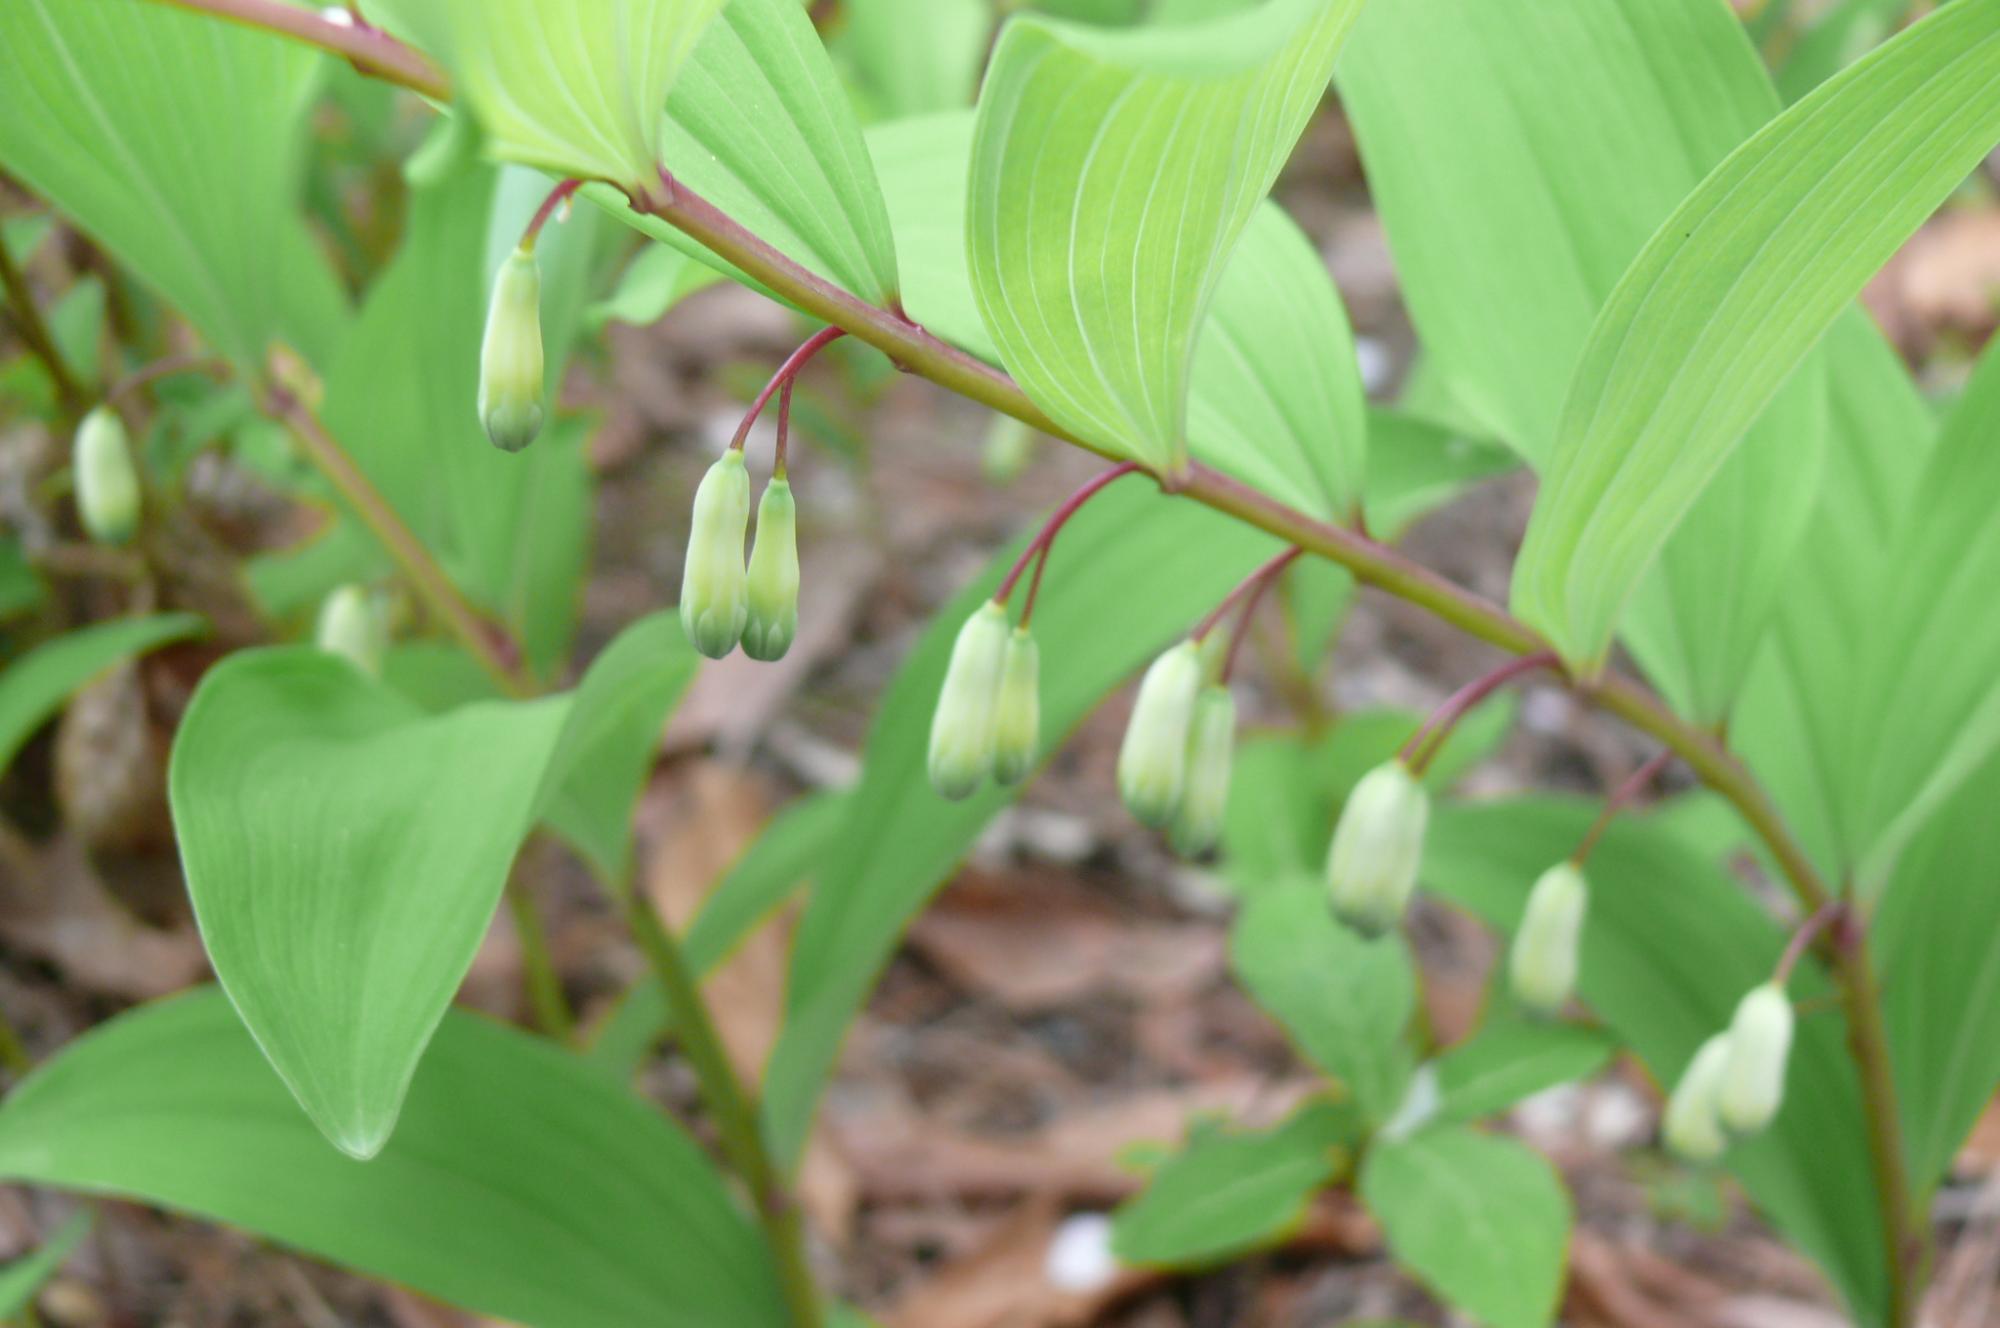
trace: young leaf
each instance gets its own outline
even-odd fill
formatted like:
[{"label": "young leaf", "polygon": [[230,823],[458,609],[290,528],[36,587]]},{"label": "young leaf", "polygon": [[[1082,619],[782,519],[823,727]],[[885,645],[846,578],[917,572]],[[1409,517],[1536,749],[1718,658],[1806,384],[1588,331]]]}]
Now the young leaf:
[{"label": "young leaf", "polygon": [[190,319],[217,351],[244,367],[260,367],[269,341],[280,338],[316,362],[331,350],[346,315],[338,285],[293,207],[292,184],[299,175],[302,117],[316,85],[317,57],[305,47],[212,18],[159,7],[48,0],[9,0],[0,20],[0,165],[62,210]]},{"label": "young leaf", "polygon": [[1439,1101],[1435,1119],[1447,1123],[1471,1122],[1506,1109],[1522,1099],[1553,1086],[1588,1077],[1603,1067],[1616,1047],[1603,1033],[1577,1026],[1516,1019],[1490,1023],[1469,1040],[1451,1049],[1437,1061]]},{"label": "young leaf", "polygon": [[1011,19],[995,48],[977,110],[966,233],[975,297],[1002,361],[1035,401],[1067,428],[1171,475],[1185,469],[1188,374],[1195,338],[1230,251],[1321,97],[1334,57],[1358,6],[1355,0],[1276,0],[1257,9],[1207,23],[1113,32],[1026,14]]},{"label": "young leaf", "polygon": [[[1626,817],[1615,823],[1591,855],[1592,911],[1583,936],[1579,994],[1646,1066],[1657,1084],[1671,1086],[1703,1040],[1727,1024],[1739,996],[1768,978],[1786,937],[1718,864],[1656,825]],[[1826,1270],[1862,1322],[1879,1323],[1887,1296],[1878,1212],[1873,1200],[1859,1087],[1838,1013],[1825,1012],[1801,1023],[1792,1053],[1784,1109],[1764,1135],[1736,1143],[1723,1159],[1773,1221]],[[1423,880],[1428,888],[1504,930],[1515,926],[1537,874],[1572,851],[1598,811],[1593,803],[1536,798],[1437,809],[1427,837]],[[1795,993],[1809,1001],[1828,987],[1809,967],[1794,976]]]},{"label": "young leaf", "polygon": [[855,68],[861,88],[889,119],[965,107],[973,101],[995,16],[988,0],[851,0],[839,48]]},{"label": "young leaf", "polygon": [[1562,1286],[1574,1211],[1558,1176],[1542,1157],[1513,1140],[1446,1126],[1427,1130],[1405,1140],[1381,1143],[1369,1151],[1360,1178],[1361,1198],[1381,1224],[1393,1258],[1452,1305],[1492,1328],[1544,1328],[1553,1322]]},{"label": "young leaf", "polygon": [[44,1285],[52,1278],[90,1229],[92,1215],[87,1209],[75,1213],[40,1246],[31,1253],[0,1267],[0,1318],[12,1320],[28,1307]]},{"label": "young leaf", "polygon": [[677,74],[724,0],[599,0],[578,4],[549,4],[541,0],[379,0],[372,12],[392,31],[428,51],[452,77],[454,96],[476,115],[494,156],[564,176],[608,180],[620,186],[651,187],[660,161],[660,115]]},{"label": "young leaf", "polygon": [[1635,583],[1760,412],[1863,284],[2000,139],[2000,5],[1975,1],[1935,12],[1777,118],[1715,170],[1663,225],[1626,274],[1599,317],[1576,374],[1514,578],[1513,607],[1549,635],[1571,663],[1596,668]]},{"label": "young leaf", "polygon": [[[1470,412],[1540,469],[1546,467],[1568,385],[1597,314],[1626,266],[1688,191],[1780,108],[1760,61],[1736,16],[1721,4],[1631,0],[1413,0],[1365,9],[1340,69],[1340,84],[1426,350]],[[1809,517],[1824,428],[1823,382],[1816,358],[1793,377],[1668,544],[1627,617],[1626,638],[1651,678],[1678,710],[1709,723],[1724,718],[1777,602],[1789,556]]]},{"label": "young leaf", "polygon": [[[884,201],[857,119],[805,8],[794,0],[732,0],[703,35],[667,102],[660,148],[667,171],[787,255],[875,305],[893,305],[898,297],[897,257]],[[673,226],[631,210],[619,190],[592,186],[585,196],[646,233],[740,279],[742,275]]]},{"label": "young leaf", "polygon": [[276,648],[234,654],[206,675],[183,720],[169,769],[170,796],[191,899],[218,977],[260,1046],[313,1121],[341,1151],[362,1159],[378,1152],[395,1124],[411,1075],[486,931],[511,862],[535,815],[537,792],[569,706],[566,698],[529,704],[479,703],[433,718],[339,660],[313,648]]},{"label": "young leaf", "polygon": [[[766,1073],[764,1104],[767,1131],[780,1157],[796,1160],[818,1093],[852,1017],[909,919],[946,877],[982,827],[1019,789],[992,787],[960,803],[938,799],[924,775],[930,720],[953,640],[966,616],[992,594],[1018,547],[1010,548],[941,612],[897,674],[876,714],[860,782],[851,795],[847,824],[824,856],[795,940],[788,982],[786,1022]],[[1098,495],[1066,527],[1033,619],[1044,662],[1042,707],[1044,734],[1052,744],[1103,697],[1217,601],[1275,545],[1268,537],[1193,505],[1165,501],[1143,480],[1127,480]]]},{"label": "young leaf", "polygon": [[296,1109],[219,991],[208,989],[125,1014],[75,1043],[11,1093],[0,1113],[0,1178],[162,1205],[225,1223],[489,1316],[550,1328],[781,1328],[787,1321],[769,1257],[696,1144],[664,1117],[550,1044],[466,1013],[448,1014],[412,1087],[403,1126],[382,1154],[363,1165],[330,1150]]},{"label": "young leaf", "polygon": [[61,709],[67,699],[96,677],[129,658],[206,631],[207,623],[195,614],[171,613],[142,617],[109,620],[73,630],[39,646],[8,665],[0,675],[0,771],[4,771],[37,728]]},{"label": "young leaf", "polygon": [[1312,1195],[1336,1176],[1344,1163],[1341,1150],[1356,1141],[1358,1121],[1349,1113],[1325,1102],[1309,1103],[1274,1129],[1243,1132],[1198,1131],[1183,1151],[1170,1158],[1154,1175],[1144,1191],[1115,1214],[1111,1248],[1121,1262],[1145,1266],[1184,1267],[1216,1263],[1271,1241],[1299,1221]]},{"label": "young leaf", "polygon": [[1261,891],[1249,899],[1231,932],[1231,969],[1252,997],[1283,1026],[1303,1054],[1337,1081],[1368,1122],[1378,1124],[1395,1109],[1409,1075],[1412,1060],[1404,1036],[1415,1003],[1415,979],[1407,946],[1397,934],[1370,941],[1333,920],[1322,885],[1309,881]]}]

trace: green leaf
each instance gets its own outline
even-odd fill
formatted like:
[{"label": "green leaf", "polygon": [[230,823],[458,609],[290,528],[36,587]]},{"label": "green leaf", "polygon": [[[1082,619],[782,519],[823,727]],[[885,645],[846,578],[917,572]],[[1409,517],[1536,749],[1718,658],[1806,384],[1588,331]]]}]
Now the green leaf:
[{"label": "green leaf", "polygon": [[193,322],[214,348],[244,368],[260,367],[269,341],[282,339],[316,362],[329,352],[346,314],[339,288],[294,208],[303,114],[313,95],[319,58],[303,46],[205,16],[103,0],[19,0],[0,9],[0,82],[9,92],[0,109],[0,164],[73,219]]},{"label": "green leaf", "polygon": [[133,656],[205,632],[208,624],[196,614],[171,613],[142,617],[111,620],[70,631],[30,651],[0,673],[0,771],[4,771],[34,731],[60,710],[66,700],[96,677]]},{"label": "green leaf", "polygon": [[1440,1099],[1434,1119],[1444,1123],[1468,1123],[1506,1109],[1522,1099],[1553,1086],[1588,1077],[1601,1069],[1615,1051],[1615,1044],[1602,1033],[1585,1027],[1511,1018],[1489,1024],[1469,1040],[1453,1048],[1436,1062]]},{"label": "green leaf", "polygon": [[126,1014],[74,1044],[15,1090],[0,1110],[0,1178],[160,1204],[237,1227],[483,1314],[544,1328],[779,1328],[787,1322],[768,1255],[694,1142],[658,1113],[548,1043],[461,1012],[448,1014],[412,1087],[403,1128],[379,1156],[363,1165],[328,1149],[288,1098],[221,995],[210,989]]},{"label": "green leaf", "polygon": [[[1591,855],[1591,914],[1583,936],[1579,988],[1582,998],[1639,1058],[1659,1085],[1671,1086],[1703,1040],[1726,1025],[1741,994],[1769,977],[1786,936],[1719,865],[1656,825],[1628,816],[1615,822]],[[1860,1094],[1839,1014],[1826,1011],[1800,1023],[1790,1061],[1784,1107],[1766,1134],[1734,1145],[1724,1159],[1769,1217],[1826,1270],[1864,1324],[1881,1324],[1887,1296],[1878,1213],[1873,1199]],[[1423,879],[1427,887],[1505,931],[1516,926],[1532,883],[1543,869],[1571,853],[1599,810],[1590,802],[1531,797],[1493,804],[1439,807],[1427,836]],[[1804,1001],[1829,991],[1825,980],[1808,964],[1794,976],[1794,992]]]},{"label": "green leaf", "polygon": [[1896,560],[1892,543],[1905,526],[1927,458],[1932,454],[1937,424],[1897,355],[1858,307],[1837,320],[1825,344],[1830,394],[1829,447],[1813,523],[1795,558],[1776,618],[1731,722],[1731,739],[1784,811],[1788,823],[1829,876],[1845,877],[1866,847],[1852,818],[1867,771],[1849,756],[1856,721],[1880,703],[1856,664],[1879,644],[1885,626],[1877,619]]},{"label": "green leaf", "polygon": [[982,89],[973,146],[966,235],[977,306],[1006,367],[1039,405],[1064,427],[1170,474],[1186,467],[1188,370],[1202,319],[1234,245],[1320,98],[1336,52],[1359,5],[1353,0],[1277,0],[1254,11],[1206,23],[1111,32],[1032,15],[1016,15],[1001,33]]},{"label": "green leaf", "polygon": [[313,648],[275,648],[233,654],[204,677],[182,721],[169,768],[170,797],[191,899],[214,970],[258,1043],[307,1113],[337,1147],[358,1159],[375,1155],[395,1125],[412,1073],[487,930],[513,858],[535,817],[538,792],[569,707],[566,698],[526,704],[484,702],[432,717],[334,656]]},{"label": "green leaf", "polygon": [[854,66],[863,90],[891,118],[965,107],[972,102],[995,16],[988,0],[850,0],[839,48]]},{"label": "green leaf", "polygon": [[1849,719],[1855,745],[1842,751],[1852,798],[1842,817],[1863,891],[1878,888],[1913,831],[2000,746],[2000,624],[1992,615],[1990,589],[2000,572],[2000,531],[1993,520],[1993,500],[2000,492],[2000,460],[1992,441],[2000,425],[2000,346],[1989,347],[1944,426],[1894,538],[1875,555],[1888,570],[1870,582],[1881,595],[1868,606],[1852,645],[1859,651],[1857,709]]},{"label": "green leaf", "polygon": [[1156,1172],[1143,1192],[1118,1210],[1112,1226],[1112,1249],[1122,1263],[1158,1267],[1186,1267],[1216,1263],[1273,1241],[1299,1222],[1314,1192],[1334,1179],[1346,1162],[1343,1151],[1356,1140],[1354,1117],[1327,1103],[1309,1103],[1282,1124],[1269,1130],[1241,1132],[1200,1131]]},{"label": "green leaf", "polygon": [[[703,978],[792,895],[815,867],[844,824],[848,812],[844,794],[822,792],[794,802],[776,815],[710,893],[683,939],[683,955],[698,979]],[[587,1059],[619,1079],[630,1079],[653,1044],[669,1028],[670,1010],[656,979],[646,975],[633,985],[609,1017],[600,1025],[585,1054]]]},{"label": "green leaf", "polygon": [[[858,121],[805,9],[797,0],[732,0],[707,30],[667,103],[660,148],[671,174],[787,255],[873,304],[894,305],[898,296],[897,257],[884,201]],[[593,186],[585,196],[640,230],[741,278],[741,274],[664,221],[631,211],[618,190]]]},{"label": "green leaf", "polygon": [[589,308],[586,320],[595,328],[613,320],[637,326],[650,325],[688,296],[723,279],[719,273],[676,248],[659,242],[645,245],[625,270],[612,294]]},{"label": "green leaf", "polygon": [[1911,8],[1909,0],[1837,0],[1793,45],[1778,70],[1777,84],[1788,101],[1797,100],[1887,38]]},{"label": "green leaf", "polygon": [[1547,632],[1569,661],[1594,668],[1601,663],[1620,611],[1659,548],[1733,452],[1740,437],[1870,276],[2000,139],[2000,5],[1947,5],[1782,114],[1715,170],[1666,222],[1624,276],[1599,317],[1579,366],[1514,577],[1516,611]]},{"label": "green leaf", "polygon": [[22,1313],[45,1284],[52,1278],[90,1229],[93,1214],[86,1210],[75,1213],[35,1251],[0,1268],[0,1318],[11,1318]]},{"label": "green leaf", "polygon": [[1408,948],[1399,934],[1369,941],[1333,920],[1323,887],[1309,882],[1260,891],[1247,902],[1230,934],[1231,967],[1248,993],[1280,1023],[1305,1057],[1338,1081],[1368,1122],[1380,1123],[1397,1107],[1412,1065],[1404,1034],[1415,1005],[1415,978]]},{"label": "green leaf", "polygon": [[1380,538],[1395,536],[1420,517],[1443,506],[1480,481],[1510,472],[1517,466],[1516,456],[1500,445],[1407,410],[1371,408],[1367,411],[1368,447],[1366,501],[1369,528]]},{"label": "green leaf", "polygon": [[1943,806],[1905,852],[1872,926],[1909,1163],[1921,1194],[1947,1174],[1959,1148],[2000,1083],[2000,894],[1992,864],[2000,861],[2000,821],[1992,813],[2000,788],[2000,762],[1991,761]]},{"label": "green leaf", "polygon": [[[1617,0],[1414,0],[1366,9],[1341,68],[1341,85],[1425,349],[1469,412],[1540,469],[1548,464],[1566,391],[1594,319],[1630,260],[1702,176],[1779,110],[1777,98],[1736,17],[1720,4]],[[1796,376],[1672,539],[1628,615],[1627,641],[1675,708],[1708,722],[1725,716],[1780,594],[1781,579],[1810,511],[1823,430],[1823,385],[1816,359]]]},{"label": "green leaf", "polygon": [[595,659],[574,693],[569,719],[551,756],[542,800],[544,817],[583,856],[604,883],[620,889],[630,884],[634,809],[656,753],[666,719],[695,675],[698,660],[685,641],[675,610],[653,614],[629,624]]},{"label": "green leaf", "polygon": [[[1019,791],[991,788],[961,803],[946,803],[931,790],[924,772],[930,719],[952,643],[965,616],[992,592],[1023,541],[1018,541],[940,613],[899,671],[880,705],[843,831],[826,852],[794,942],[784,1027],[767,1071],[764,1094],[767,1131],[779,1156],[796,1161],[820,1088],[852,1018],[907,922],[938,887],[987,821]],[[1104,696],[1195,620],[1276,546],[1268,537],[1195,505],[1162,500],[1149,483],[1128,479],[1095,498],[1066,527],[1036,610],[1034,625],[1043,658],[1043,731],[1051,746]]]},{"label": "green leaf", "polygon": [[548,4],[541,0],[379,0],[370,16],[433,55],[452,77],[454,96],[476,115],[493,156],[559,174],[642,188],[653,186],[661,152],[660,116],[669,91],[696,43],[726,0],[597,0],[583,4]]},{"label": "green leaf", "polygon": [[1360,1174],[1362,1201],[1381,1223],[1394,1260],[1436,1290],[1445,1301],[1493,1328],[1543,1328],[1553,1322],[1562,1288],[1573,1210],[1559,1177],[1542,1157],[1515,1141],[1458,1128],[1439,1128],[1371,1149]]},{"label": "green leaf", "polygon": [[1230,260],[1197,343],[1187,424],[1188,436],[1202,440],[1201,455],[1224,471],[1268,493],[1284,496],[1322,518],[1352,523],[1361,500],[1367,449],[1367,419],[1351,327],[1322,256],[1282,209],[1257,208]]}]

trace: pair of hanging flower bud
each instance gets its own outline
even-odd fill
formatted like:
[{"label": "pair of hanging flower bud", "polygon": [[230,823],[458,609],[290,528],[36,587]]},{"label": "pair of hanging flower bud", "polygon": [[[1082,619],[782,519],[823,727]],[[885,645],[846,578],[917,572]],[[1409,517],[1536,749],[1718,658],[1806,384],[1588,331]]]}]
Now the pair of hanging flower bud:
[{"label": "pair of hanging flower bud", "polygon": [[[749,515],[749,481],[740,437],[708,470],[697,489],[679,607],[686,638],[704,655],[722,659],[740,644],[747,656],[762,661],[776,661],[787,652],[796,634],[799,585],[795,503],[781,456],[758,504],[756,536],[746,565],[744,547]],[[535,439],[544,421],[544,363],[539,310],[539,278],[531,233],[504,263],[494,284],[482,346],[478,411],[488,438],[503,450],[516,453]]]}]

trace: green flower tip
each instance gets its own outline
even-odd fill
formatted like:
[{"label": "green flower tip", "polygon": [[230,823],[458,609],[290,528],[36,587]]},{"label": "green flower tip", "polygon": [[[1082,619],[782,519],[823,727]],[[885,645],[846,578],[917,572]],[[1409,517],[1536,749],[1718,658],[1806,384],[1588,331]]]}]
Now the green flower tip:
[{"label": "green flower tip", "polygon": [[129,542],[137,528],[140,506],[140,485],[125,427],[120,416],[107,404],[100,404],[88,413],[79,427],[74,444],[73,467],[77,506],[82,524],[91,538],[102,544],[117,545]]},{"label": "green flower tip", "polygon": [[1027,629],[1016,627],[1009,636],[1004,655],[996,702],[993,774],[999,783],[1012,786],[1027,779],[1040,757],[1039,654],[1037,642]]},{"label": "green flower tip", "polygon": [[1573,862],[1566,861],[1546,870],[1534,885],[1509,953],[1509,980],[1514,995],[1521,1004],[1536,1013],[1553,1014],[1568,1000],[1574,989],[1579,963],[1579,945],[1588,905],[1588,886],[1583,873]]},{"label": "green flower tip", "polygon": [[1228,800],[1236,716],[1233,697],[1225,686],[1214,684],[1203,687],[1197,699],[1189,733],[1185,774],[1180,801],[1171,823],[1170,841],[1177,852],[1188,857],[1198,856],[1213,847],[1220,839]]},{"label": "green flower tip", "polygon": [[1399,758],[1375,768],[1362,778],[1349,795],[1330,844],[1326,868],[1331,902],[1337,917],[1365,936],[1376,937],[1393,929],[1403,916],[1416,882],[1429,810],[1428,793]]},{"label": "green flower tip", "polygon": [[958,801],[973,794],[995,769],[999,699],[1011,632],[1004,606],[989,600],[965,622],[956,638],[934,714],[929,743],[928,770],[931,785],[942,797]]},{"label": "green flower tip", "polygon": [[1731,1054],[1730,1037],[1726,1032],[1713,1035],[1697,1051],[1670,1096],[1663,1118],[1663,1136],[1668,1148],[1686,1160],[1703,1163],[1715,1160],[1726,1148],[1729,1141],[1718,1112],[1719,1089]]},{"label": "green flower tip", "polygon": [[749,510],[749,481],[742,453],[733,449],[725,451],[705,474],[696,492],[679,605],[680,618],[687,638],[702,655],[719,659],[729,654],[742,637],[749,612],[747,575],[743,549]]},{"label": "green flower tip", "polygon": [[370,676],[379,676],[389,643],[386,619],[374,597],[358,585],[346,584],[333,589],[322,603],[316,623],[315,640],[320,649],[345,657]]},{"label": "green flower tip", "polygon": [[745,654],[759,661],[774,661],[783,657],[796,637],[800,580],[796,531],[796,504],[788,481],[779,476],[769,482],[759,502],[755,534],[747,572],[747,614],[741,642]]},{"label": "green flower tip", "polygon": [[1751,990],[1739,1003],[1728,1033],[1730,1053],[1723,1071],[1718,1094],[1718,1110],[1723,1126],[1740,1133],[1753,1133],[1764,1129],[1776,1115],[1782,1102],[1795,1020],[1791,1002],[1784,988],[1772,981]]},{"label": "green flower tip", "polygon": [[1158,657],[1143,678],[1123,740],[1118,763],[1118,786],[1128,808],[1140,822],[1159,829],[1169,826],[1181,802],[1194,708],[1203,677],[1200,649],[1193,640],[1184,640]]},{"label": "green flower tip", "polygon": [[478,408],[481,421],[489,440],[504,451],[517,452],[529,445],[539,433],[544,420],[544,359],[541,333],[539,272],[531,249],[519,248],[503,263],[494,284],[481,351]]}]

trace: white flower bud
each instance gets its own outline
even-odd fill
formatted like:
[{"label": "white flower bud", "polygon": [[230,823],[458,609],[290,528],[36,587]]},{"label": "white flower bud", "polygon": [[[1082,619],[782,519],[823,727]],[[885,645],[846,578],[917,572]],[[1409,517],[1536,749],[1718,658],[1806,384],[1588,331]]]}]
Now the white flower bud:
[{"label": "white flower bud", "polygon": [[740,640],[748,615],[748,589],[743,547],[749,513],[749,483],[742,452],[730,448],[708,470],[697,488],[679,606],[681,621],[689,641],[705,656],[718,659],[728,655]]},{"label": "white flower bud", "polygon": [[540,285],[537,265],[532,250],[523,247],[508,256],[495,278],[481,350],[478,410],[485,432],[494,445],[511,453],[525,448],[539,434],[544,418],[544,359],[540,321]]},{"label": "white flower bud", "polygon": [[1429,811],[1428,793],[1399,758],[1375,768],[1361,779],[1347,799],[1330,845],[1326,869],[1331,901],[1337,917],[1364,935],[1372,937],[1387,933],[1399,923],[1416,883]]},{"label": "white flower bud", "polygon": [[1225,685],[1204,686],[1197,699],[1189,739],[1185,781],[1169,837],[1176,851],[1191,858],[1212,848],[1220,837],[1229,795],[1236,717],[1234,699]]},{"label": "white flower bud", "polygon": [[1718,1093],[1730,1053],[1730,1038],[1727,1032],[1712,1035],[1697,1051],[1671,1094],[1663,1118],[1663,1137],[1670,1149],[1689,1161],[1708,1162],[1720,1156],[1729,1143],[1718,1112]]},{"label": "white flower bud", "polygon": [[778,476],[768,483],[758,505],[756,529],[747,571],[747,617],[741,643],[746,656],[768,662],[782,658],[796,635],[800,578],[796,534],[796,504],[787,480]]},{"label": "white flower bud", "polygon": [[1579,943],[1588,908],[1588,887],[1584,875],[1573,862],[1565,861],[1544,871],[1532,888],[1522,921],[1514,936],[1509,957],[1509,977],[1514,996],[1525,1006],[1540,1013],[1553,1014],[1568,1000],[1574,989],[1579,963]]},{"label": "white flower bud", "polygon": [[974,793],[993,770],[1000,685],[1011,631],[1004,607],[989,600],[960,627],[934,713],[929,745],[928,772],[934,790],[947,799],[960,800]]},{"label": "white flower bud", "polygon": [[1144,824],[1162,829],[1172,820],[1181,800],[1194,705],[1203,678],[1199,645],[1186,639],[1156,658],[1143,678],[1122,744],[1118,764],[1120,793],[1133,815]]},{"label": "white flower bud", "polygon": [[1781,1106],[1795,1017],[1786,990],[1774,981],[1754,988],[1739,1003],[1729,1030],[1730,1054],[1721,1081],[1717,1107],[1724,1125],[1740,1133],[1753,1133],[1767,1126]]},{"label": "white flower bud", "polygon": [[316,621],[315,643],[322,649],[345,657],[370,676],[379,676],[388,645],[387,625],[380,604],[359,585],[347,584],[335,588],[323,602]]},{"label": "white flower bud", "polygon": [[136,531],[140,507],[140,485],[123,419],[106,403],[91,409],[78,428],[74,445],[73,468],[77,508],[86,532],[98,543],[113,545],[127,543]]},{"label": "white flower bud", "polygon": [[1025,628],[1016,628],[1010,635],[1005,654],[997,698],[994,768],[995,780],[1004,785],[1018,784],[1031,773],[1040,757],[1039,652],[1037,642]]}]

